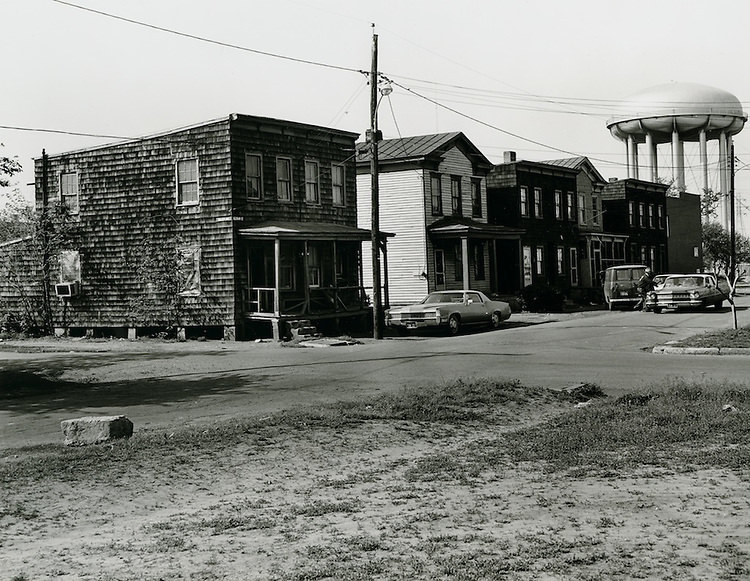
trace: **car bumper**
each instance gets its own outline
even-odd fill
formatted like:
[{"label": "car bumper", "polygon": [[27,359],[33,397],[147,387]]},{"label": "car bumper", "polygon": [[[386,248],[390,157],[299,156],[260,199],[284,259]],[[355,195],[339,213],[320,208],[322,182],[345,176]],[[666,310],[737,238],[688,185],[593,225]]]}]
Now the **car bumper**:
[{"label": "car bumper", "polygon": [[646,308],[651,309],[655,308],[668,309],[691,308],[699,308],[705,306],[704,300],[698,299],[682,299],[680,300],[646,301]]}]

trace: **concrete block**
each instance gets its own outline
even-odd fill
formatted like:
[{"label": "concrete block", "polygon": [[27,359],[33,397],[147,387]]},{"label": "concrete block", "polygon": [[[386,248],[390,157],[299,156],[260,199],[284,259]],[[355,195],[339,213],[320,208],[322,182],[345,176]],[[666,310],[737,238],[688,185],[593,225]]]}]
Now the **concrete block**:
[{"label": "concrete block", "polygon": [[119,438],[128,438],[132,436],[133,430],[133,423],[123,415],[117,416],[104,416],[86,417],[62,421],[61,426],[64,438],[64,444],[68,446],[80,446],[100,443]]}]

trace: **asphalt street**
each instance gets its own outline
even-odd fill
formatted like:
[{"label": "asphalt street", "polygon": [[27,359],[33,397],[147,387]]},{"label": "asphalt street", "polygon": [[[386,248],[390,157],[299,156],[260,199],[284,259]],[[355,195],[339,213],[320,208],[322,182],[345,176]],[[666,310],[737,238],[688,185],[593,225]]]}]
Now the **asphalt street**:
[{"label": "asphalt street", "polygon": [[[651,354],[651,347],[713,329],[731,327],[731,312],[729,308],[694,312],[667,312],[659,315],[630,311],[596,311],[557,316],[515,314],[505,327],[496,331],[467,332],[457,337],[419,336],[402,339],[366,340],[361,344],[336,347],[292,347],[269,343],[199,342],[158,344],[60,344],[55,352],[21,353],[6,349],[0,351],[0,371],[20,373],[24,380],[40,375],[54,375],[71,383],[52,388],[43,384],[34,396],[0,400],[0,448],[61,441],[59,421],[80,416],[126,414],[138,428],[167,430],[184,424],[192,425],[249,414],[265,414],[294,405],[343,399],[355,399],[393,389],[451,381],[457,378],[484,377],[516,379],[527,385],[538,385],[556,389],[582,382],[597,383],[610,395],[678,379],[696,380],[713,385],[726,381],[750,385],[750,357]],[[750,296],[738,297],[739,325],[750,325]]]}]

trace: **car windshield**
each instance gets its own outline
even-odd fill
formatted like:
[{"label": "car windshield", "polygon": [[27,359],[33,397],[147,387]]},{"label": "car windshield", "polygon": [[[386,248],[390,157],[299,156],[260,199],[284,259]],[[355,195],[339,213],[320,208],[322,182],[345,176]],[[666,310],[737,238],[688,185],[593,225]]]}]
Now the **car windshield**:
[{"label": "car windshield", "polygon": [[427,296],[422,302],[422,304],[441,303],[463,303],[463,292],[457,292],[455,293],[433,293]]},{"label": "car windshield", "polygon": [[645,272],[645,268],[625,268],[621,269],[613,269],[613,279],[617,281],[623,281],[636,280],[642,276]]},{"label": "car windshield", "polygon": [[704,286],[704,279],[701,277],[671,277],[666,280],[664,287],[695,287]]}]

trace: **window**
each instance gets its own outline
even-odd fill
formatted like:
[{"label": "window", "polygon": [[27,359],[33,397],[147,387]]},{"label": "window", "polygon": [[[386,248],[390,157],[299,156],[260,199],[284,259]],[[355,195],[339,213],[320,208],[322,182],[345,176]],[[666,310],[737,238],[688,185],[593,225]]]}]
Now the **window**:
[{"label": "window", "polygon": [[529,209],[528,190],[526,186],[520,186],[520,211],[522,217],[529,217]]},{"label": "window", "polygon": [[177,204],[182,205],[197,204],[199,200],[198,179],[198,159],[186,159],[177,162]]},{"label": "window", "polygon": [[566,215],[568,221],[574,221],[575,217],[574,196],[572,192],[567,192],[566,197]]},{"label": "window", "polygon": [[542,247],[535,247],[536,259],[536,275],[543,276],[544,272],[544,253]]},{"label": "window", "polygon": [[62,173],[60,177],[60,181],[61,203],[72,213],[78,213],[79,209],[79,200],[78,177],[78,173]]},{"label": "window", "polygon": [[59,259],[59,279],[61,283],[69,283],[79,281],[81,280],[81,276],[80,255],[79,251],[73,250],[65,250],[60,252]]},{"label": "window", "polygon": [[178,270],[180,278],[179,282],[180,286],[180,295],[185,296],[194,296],[200,294],[201,289],[200,270],[200,262],[201,250],[199,246],[195,245],[186,245],[178,248],[179,260]]},{"label": "window", "polygon": [[639,202],[638,207],[638,224],[640,228],[644,228],[645,226],[645,203],[643,202]]},{"label": "window", "polygon": [[578,271],[578,252],[576,248],[569,248],[569,254],[570,282],[572,286],[576,286],[579,284]]},{"label": "window", "polygon": [[557,247],[556,251],[557,263],[557,273],[560,275],[564,274],[564,247]]},{"label": "window", "polygon": [[281,201],[292,201],[292,186],[291,159],[285,158],[277,158],[276,163],[277,198]]},{"label": "window", "polygon": [[578,213],[579,219],[578,217],[579,224],[586,224],[586,211],[585,200],[584,195],[579,193],[578,196]]},{"label": "window", "polygon": [[534,206],[534,214],[536,218],[542,218],[542,193],[541,188],[534,188],[533,194],[534,198],[533,200]]},{"label": "window", "polygon": [[462,247],[461,243],[457,243],[454,248],[455,258],[455,281],[463,281],[463,258]]},{"label": "window", "polygon": [[461,182],[461,176],[451,176],[451,207],[453,215],[462,216],[462,205]]},{"label": "window", "polygon": [[655,223],[654,206],[653,204],[649,204],[648,209],[648,225],[651,229],[655,228]]},{"label": "window", "polygon": [[647,258],[647,247],[643,245],[640,249],[640,259],[642,264],[646,264]]},{"label": "window", "polygon": [[563,216],[562,209],[562,193],[559,189],[554,192],[555,210],[555,218],[558,220],[562,220]]},{"label": "window", "polygon": [[309,287],[319,287],[321,284],[321,271],[320,254],[318,246],[314,243],[309,243],[307,250],[308,282]]},{"label": "window", "polygon": [[598,197],[593,195],[591,200],[592,210],[592,223],[595,225],[599,225],[599,220]]},{"label": "window", "polygon": [[629,224],[630,228],[635,226],[634,207],[634,202],[629,200],[628,205],[628,216]]},{"label": "window", "polygon": [[485,272],[484,249],[484,245],[481,243],[477,243],[473,246],[474,276],[474,280],[485,280]]},{"label": "window", "polygon": [[342,165],[334,164],[332,167],[332,188],[333,206],[345,206],[345,167]]},{"label": "window", "polygon": [[472,217],[482,217],[483,213],[481,193],[481,179],[471,179],[471,191],[472,213]]},{"label": "window", "polygon": [[440,174],[433,173],[430,178],[431,190],[431,206],[433,215],[442,215],[442,201],[441,178]]},{"label": "window", "polygon": [[309,161],[305,160],[305,198],[307,203],[318,204],[320,203],[319,181],[319,164],[314,161]]},{"label": "window", "polygon": [[657,216],[658,228],[662,230],[665,228],[664,213],[664,206],[662,205],[658,205],[657,208]]},{"label": "window", "polygon": [[435,284],[441,286],[445,285],[445,264],[444,251],[441,249],[436,249],[434,257],[435,263]]},{"label": "window", "polygon": [[262,179],[261,175],[262,159],[260,155],[254,154],[245,154],[245,172],[246,190],[247,200],[261,200],[261,195]]}]

